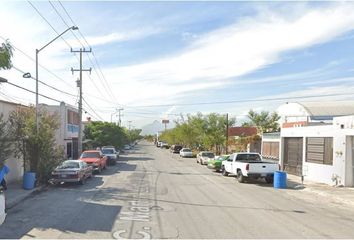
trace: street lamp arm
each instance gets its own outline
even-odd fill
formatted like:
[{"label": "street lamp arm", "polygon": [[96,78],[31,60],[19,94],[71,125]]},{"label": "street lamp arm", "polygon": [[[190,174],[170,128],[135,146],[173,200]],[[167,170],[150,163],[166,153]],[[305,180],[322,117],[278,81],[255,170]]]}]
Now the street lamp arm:
[{"label": "street lamp arm", "polygon": [[78,27],[74,26],[73,26],[71,27],[70,27],[56,37],[41,48],[40,49],[36,49],[37,54],[38,53],[49,45],[63,35],[68,31],[71,30],[78,30]]}]

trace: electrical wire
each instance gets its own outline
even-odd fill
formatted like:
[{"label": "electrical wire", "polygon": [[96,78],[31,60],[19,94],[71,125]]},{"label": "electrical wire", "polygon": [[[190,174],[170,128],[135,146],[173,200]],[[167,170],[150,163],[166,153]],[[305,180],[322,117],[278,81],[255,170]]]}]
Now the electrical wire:
[{"label": "electrical wire", "polygon": [[[59,89],[55,87],[45,83],[42,81],[38,80],[38,82],[54,90],[67,95],[72,97],[76,97],[76,95],[74,94],[69,93]],[[19,72],[23,74],[27,73],[26,72],[20,69],[13,65],[12,68],[13,68]],[[30,79],[35,80],[36,80],[35,78],[31,76]]]},{"label": "electrical wire", "polygon": [[[101,74],[106,85],[106,91],[110,93],[116,101],[118,103],[117,99],[116,99],[114,94],[111,89],[105,76],[101,68],[96,56],[95,55],[94,51],[92,51],[92,54],[93,56],[99,71],[100,71]],[[60,5],[72,23],[73,25],[77,25],[76,24],[73,19],[68,12],[64,6],[61,2],[62,1],[58,1]],[[92,49],[91,45],[90,45],[85,37],[82,33],[80,29],[77,30],[86,43],[88,47]],[[95,65],[91,60],[90,56],[89,59],[92,65]],[[84,45],[81,43],[80,41],[81,45]]]},{"label": "electrical wire", "polygon": [[[91,46],[86,39],[80,30],[79,28],[78,31],[81,36],[87,44],[90,49],[95,61],[95,64],[92,60],[88,52],[87,54],[88,58],[93,67],[93,69],[99,79],[103,84],[102,85],[105,90],[110,96],[111,98],[115,100],[117,105],[119,105],[117,100],[110,87],[104,75],[96,57],[93,51]],[[53,4],[52,4],[50,0],[49,2],[57,14],[61,19],[66,26],[69,27],[68,23],[67,23]],[[64,6],[60,2],[60,4],[64,11],[71,21],[74,26],[78,26],[77,25],[73,20],[69,14]],[[85,48],[84,44],[83,44],[77,36],[72,32],[74,36],[78,41],[83,48]],[[99,72],[98,72],[96,68],[97,65],[97,69],[98,67]],[[99,89],[96,85],[95,88]],[[99,71],[102,74],[100,76]]]},{"label": "electrical wire", "polygon": [[206,105],[222,104],[239,103],[253,102],[274,101],[284,100],[299,99],[303,99],[312,98],[323,97],[340,96],[353,95],[353,93],[340,93],[336,94],[331,94],[315,95],[309,96],[289,97],[268,98],[253,99],[237,100],[222,101],[206,102],[186,103],[163,104],[157,105],[149,105],[135,106],[141,108],[148,107],[146,108],[155,107],[160,107],[181,106],[185,106]]}]

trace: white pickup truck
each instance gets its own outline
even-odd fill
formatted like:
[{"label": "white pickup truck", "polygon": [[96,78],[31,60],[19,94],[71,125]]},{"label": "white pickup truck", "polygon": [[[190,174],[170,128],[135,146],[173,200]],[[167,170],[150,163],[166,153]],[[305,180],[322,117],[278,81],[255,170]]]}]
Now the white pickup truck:
[{"label": "white pickup truck", "polygon": [[221,170],[224,177],[230,174],[236,175],[238,182],[244,182],[248,178],[252,178],[256,179],[261,178],[265,178],[267,183],[273,183],[274,172],[279,170],[280,166],[276,163],[262,161],[261,155],[257,153],[251,153],[242,152],[236,153],[231,154],[228,160],[222,162]]}]

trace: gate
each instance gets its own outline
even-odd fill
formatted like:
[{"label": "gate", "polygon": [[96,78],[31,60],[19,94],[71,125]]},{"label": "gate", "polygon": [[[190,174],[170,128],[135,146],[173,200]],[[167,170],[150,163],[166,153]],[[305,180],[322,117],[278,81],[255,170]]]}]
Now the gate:
[{"label": "gate", "polygon": [[284,171],[288,172],[290,174],[301,176],[302,174],[303,153],[303,138],[284,138],[284,167]]}]

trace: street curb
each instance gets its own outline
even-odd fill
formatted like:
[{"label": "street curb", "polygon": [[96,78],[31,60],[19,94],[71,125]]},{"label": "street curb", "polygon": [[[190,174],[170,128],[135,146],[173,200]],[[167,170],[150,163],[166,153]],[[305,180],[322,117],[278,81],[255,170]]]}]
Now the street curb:
[{"label": "street curb", "polygon": [[28,194],[24,195],[21,197],[19,197],[12,201],[7,201],[6,204],[6,210],[9,210],[13,208],[19,204],[20,203],[34,196],[35,195],[40,194],[40,193],[48,190],[49,189],[49,185],[44,185],[35,188],[29,191],[28,190]]}]

